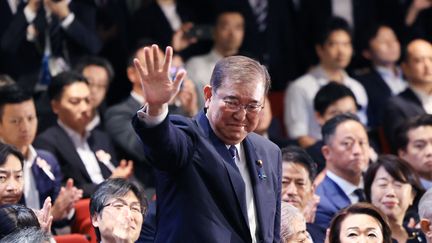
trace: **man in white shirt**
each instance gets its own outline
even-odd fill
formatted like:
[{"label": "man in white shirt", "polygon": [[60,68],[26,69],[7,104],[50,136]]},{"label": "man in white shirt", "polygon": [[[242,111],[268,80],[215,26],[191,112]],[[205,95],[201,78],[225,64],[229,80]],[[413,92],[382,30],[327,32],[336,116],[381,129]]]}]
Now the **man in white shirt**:
[{"label": "man in white shirt", "polygon": [[244,34],[244,18],[240,12],[232,11],[226,11],[218,14],[213,32],[213,36],[214,44],[212,49],[208,54],[192,57],[186,64],[186,68],[188,75],[194,82],[197,88],[197,92],[199,95],[199,106],[201,109],[204,105],[203,89],[205,85],[208,85],[216,62],[225,57],[238,54],[239,49],[242,45]]},{"label": "man in white shirt", "polygon": [[83,189],[84,193],[84,197],[89,197],[94,191],[97,185],[109,177],[114,177],[127,178],[132,174],[133,166],[132,161],[123,160],[118,164],[113,146],[107,134],[97,129],[88,132],[88,125],[91,120],[91,116],[90,91],[88,82],[83,76],[75,72],[64,72],[54,77],[54,78],[48,89],[48,93],[53,111],[58,118],[57,124],[49,128],[37,137],[35,143],[35,147],[47,150],[54,154],[59,161],[63,174],[67,177],[73,178],[77,186]]},{"label": "man in white shirt", "polygon": [[349,26],[343,19],[335,17],[329,20],[319,36],[315,48],[320,61],[318,65],[288,86],[285,94],[284,101],[285,110],[284,115],[285,124],[290,138],[297,140],[300,146],[305,148],[314,144],[317,140],[321,139],[320,126],[316,120],[313,105],[313,99],[320,88],[330,82],[337,82],[345,85],[352,90],[358,103],[361,107],[358,114],[363,123],[367,124],[366,110],[368,102],[368,98],[365,90],[359,82],[351,78],[344,70],[350,62],[353,53],[352,42]]}]

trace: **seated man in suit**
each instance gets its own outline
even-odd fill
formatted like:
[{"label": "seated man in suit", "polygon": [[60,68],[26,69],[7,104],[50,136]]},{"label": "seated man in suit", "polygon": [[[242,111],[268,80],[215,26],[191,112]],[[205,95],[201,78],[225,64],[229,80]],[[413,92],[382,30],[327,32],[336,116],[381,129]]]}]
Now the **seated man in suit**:
[{"label": "seated man in suit", "polygon": [[365,199],[363,190],[362,173],[369,163],[369,142],[365,127],[356,116],[350,113],[345,113],[334,117],[325,123],[322,130],[324,145],[322,149],[326,162],[326,175],[324,179],[318,186],[316,192],[320,197],[320,201],[316,214],[315,223],[323,227],[327,228],[334,214],[343,208],[351,204]]},{"label": "seated man in suit", "polygon": [[124,178],[128,177],[132,174],[133,166],[132,160],[128,162],[124,160],[118,165],[113,147],[107,134],[97,129],[90,131],[86,130],[91,119],[90,90],[87,80],[81,75],[74,72],[64,72],[55,76],[48,89],[48,93],[53,111],[57,115],[58,119],[57,124],[49,128],[37,137],[34,144],[36,148],[48,150],[56,156],[59,162],[63,175],[67,178],[72,178],[78,187],[83,189],[85,198],[89,197],[94,191],[96,186],[109,177],[120,177]]},{"label": "seated man in suit", "polygon": [[432,165],[430,164],[432,153],[432,115],[424,114],[412,118],[406,121],[398,130],[396,145],[397,144],[398,156],[407,161],[413,168],[419,176],[422,186],[426,189],[432,188]]},{"label": "seated man in suit", "polygon": [[325,228],[322,228],[314,223],[317,208],[319,201],[319,197],[315,193],[315,186],[313,185],[313,181],[316,175],[316,165],[312,159],[302,148],[295,146],[289,146],[282,149],[282,201],[288,202],[290,204],[299,209],[307,223],[307,229],[315,242],[324,242],[325,236]]},{"label": "seated man in suit", "polygon": [[192,119],[181,116],[168,116],[168,103],[179,91],[185,71],[178,73],[172,82],[169,73],[173,51],[170,46],[166,50],[164,61],[157,55],[158,46],[154,45],[150,48],[144,48],[146,70],[139,59],[134,60],[141,80],[147,103],[134,117],[132,122],[136,132],[142,141],[152,166],[156,168],[157,218],[157,230],[154,242],[171,242],[181,240],[187,242],[280,242],[281,166],[281,155],[278,147],[266,139],[252,132],[257,126],[261,109],[270,84],[270,78],[265,68],[257,62],[247,57],[235,56],[223,58],[216,65],[210,83],[204,90],[206,100],[205,109]]},{"label": "seated man in suit", "polygon": [[389,99],[384,109],[383,116],[384,131],[387,139],[395,153],[396,153],[395,135],[399,126],[401,126],[406,119],[426,113],[432,114],[432,97],[431,93],[432,89],[432,44],[425,40],[417,39],[410,42],[406,48],[401,66],[404,74],[407,79],[409,87],[404,91],[398,95]]},{"label": "seated man in suit", "polygon": [[345,85],[351,89],[362,108],[358,113],[363,123],[367,122],[366,112],[368,101],[367,95],[365,89],[360,83],[349,76],[344,70],[350,62],[353,52],[351,31],[347,23],[343,19],[335,17],[329,20],[318,36],[315,48],[320,60],[318,65],[312,69],[307,73],[290,84],[287,88],[284,100],[285,108],[284,115],[284,119],[288,134],[291,139],[296,139],[301,147],[305,148],[314,144],[317,140],[321,139],[320,127],[315,118],[315,113],[313,107],[313,99],[320,88],[330,82],[336,82]]},{"label": "seated man in suit", "polygon": [[32,144],[36,134],[37,124],[37,118],[34,103],[31,95],[25,92],[15,85],[10,85],[0,88],[0,139],[4,142],[14,146],[20,150],[24,157],[24,165],[23,169],[24,179],[24,198],[23,203],[28,207],[34,209],[40,209],[47,197],[51,197],[53,204],[52,210],[53,220],[56,221],[66,219],[74,207],[75,202],[82,197],[82,191],[73,186],[73,180],[69,179],[66,184],[66,187],[60,187],[63,177],[60,170],[60,167],[55,157],[47,151],[34,149]]},{"label": "seated man in suit", "polygon": [[400,57],[401,49],[398,39],[392,28],[386,25],[381,24],[381,25],[376,24],[366,30],[364,35],[365,39],[363,41],[365,45],[362,52],[363,57],[370,61],[371,67],[364,73],[355,77],[359,80],[366,90],[368,96],[369,104],[367,111],[368,121],[368,126],[372,128],[376,128],[381,125],[382,119],[382,113],[386,102],[389,98],[402,92],[407,86],[407,84],[403,77],[401,68],[397,64]]}]

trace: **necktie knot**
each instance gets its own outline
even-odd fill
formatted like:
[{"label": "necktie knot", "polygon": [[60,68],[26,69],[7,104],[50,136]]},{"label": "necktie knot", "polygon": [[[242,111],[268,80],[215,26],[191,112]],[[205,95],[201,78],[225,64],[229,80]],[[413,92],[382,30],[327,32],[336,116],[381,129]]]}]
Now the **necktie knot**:
[{"label": "necktie knot", "polygon": [[231,145],[228,150],[229,150],[231,156],[234,162],[235,162],[235,160],[237,152],[237,148],[233,145]]},{"label": "necktie knot", "polygon": [[361,202],[365,202],[366,200],[365,194],[363,189],[361,188],[356,188],[358,189],[354,190],[354,194],[358,197],[360,203]]}]

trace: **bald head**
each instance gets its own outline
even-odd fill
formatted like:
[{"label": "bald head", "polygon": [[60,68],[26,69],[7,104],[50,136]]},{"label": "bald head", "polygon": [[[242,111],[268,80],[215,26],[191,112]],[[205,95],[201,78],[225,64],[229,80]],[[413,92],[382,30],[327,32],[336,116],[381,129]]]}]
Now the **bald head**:
[{"label": "bald head", "polygon": [[427,83],[432,84],[432,47],[431,43],[425,40],[421,39],[417,39],[412,41],[407,45],[406,50],[406,55],[404,61],[402,65],[403,70],[409,82],[413,84],[425,84]]}]

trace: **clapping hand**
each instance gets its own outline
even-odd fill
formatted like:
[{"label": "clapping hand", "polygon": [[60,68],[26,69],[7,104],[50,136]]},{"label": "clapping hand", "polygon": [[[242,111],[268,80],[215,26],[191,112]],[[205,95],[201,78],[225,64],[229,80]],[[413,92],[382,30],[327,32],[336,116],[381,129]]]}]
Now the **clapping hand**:
[{"label": "clapping hand", "polygon": [[53,219],[53,217],[51,214],[51,198],[49,197],[47,197],[44,202],[43,208],[39,210],[35,210],[35,213],[38,219],[41,229],[46,232],[49,233],[51,232],[51,227]]},{"label": "clapping hand", "polygon": [[65,187],[62,187],[60,191],[52,208],[52,212],[53,218],[54,221],[63,219],[67,217],[70,212],[74,207],[75,203],[80,199],[81,199],[83,195],[83,191],[82,190],[75,187],[73,183],[73,179],[69,178],[66,183]]},{"label": "clapping hand", "polygon": [[129,160],[130,161],[126,161],[124,158],[123,160],[121,160],[120,164],[112,173],[111,178],[126,178],[130,177],[133,173],[133,161]]}]

